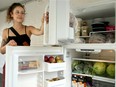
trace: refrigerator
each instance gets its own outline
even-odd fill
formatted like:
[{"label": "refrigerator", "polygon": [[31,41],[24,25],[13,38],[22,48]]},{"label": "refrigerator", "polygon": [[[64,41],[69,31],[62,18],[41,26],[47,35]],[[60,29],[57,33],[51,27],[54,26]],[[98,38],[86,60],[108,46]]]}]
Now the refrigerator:
[{"label": "refrigerator", "polygon": [[[88,49],[88,46],[90,45],[86,45],[86,47],[80,44],[81,45],[77,44],[79,45],[67,46],[66,50],[64,47],[40,47],[36,46],[24,47],[17,46],[17,47],[8,46],[7,48],[6,63],[6,84],[5,82],[6,87],[26,87],[24,86],[33,87],[115,87],[115,77],[111,78],[106,72],[102,75],[96,74],[92,74],[92,72],[88,70],[91,68],[87,68],[87,69],[84,67],[91,65],[92,68],[96,62],[99,63],[107,63],[107,67],[111,64],[115,64],[115,59],[114,61],[115,55],[115,50],[112,50],[116,47],[109,47],[111,45],[105,45],[103,46],[107,46],[107,48],[101,50],[101,48],[103,45],[96,45],[97,49],[93,48],[96,46],[92,45],[89,47],[92,49]],[[79,78],[81,75],[81,79],[83,75],[85,77],[90,77],[92,86],[91,85],[87,86],[88,85],[85,86],[82,84],[79,85],[78,82],[88,82],[88,80],[83,80],[83,79],[77,81],[79,75]],[[51,60],[47,61],[45,61],[45,57],[52,58],[53,56],[56,60],[57,57],[59,57],[64,61],[58,62],[57,62],[52,59],[52,63]],[[72,68],[73,61],[80,62],[82,63],[80,64],[79,64],[78,64],[73,67]],[[84,70],[80,68],[83,66]],[[85,64],[85,65],[80,66],[82,65],[81,64]],[[103,67],[102,64],[101,67]],[[75,80],[76,82],[76,83],[74,82]],[[109,59],[110,56],[110,61]],[[77,76],[77,77],[73,77],[76,76]],[[106,54],[107,52],[107,56]]]},{"label": "refrigerator", "polygon": [[[112,26],[108,26],[108,30],[102,30],[101,26],[97,28],[96,28],[91,25],[99,24],[97,25],[103,25],[103,23],[101,24],[101,19],[103,20],[105,17],[105,23],[109,20],[111,24],[115,26],[115,0],[110,1],[106,0],[99,1],[98,3],[91,4],[91,3],[86,6],[83,6],[77,9],[78,11],[76,14],[77,21],[76,19],[75,23],[78,24],[74,27],[70,26],[70,9],[71,0],[49,0],[49,5],[46,6],[45,12],[49,10],[49,24],[45,24],[44,45],[45,46],[25,46],[27,47],[21,46],[7,46],[6,53],[6,84],[5,82],[6,87],[27,87],[25,86],[32,87],[116,87],[115,82],[116,84],[115,75],[115,59],[116,57],[115,52],[116,54],[115,32],[114,28]],[[86,20],[90,29],[88,35],[83,35],[79,25],[80,21],[78,18],[81,18]],[[107,36],[105,39],[102,37],[96,39],[96,37],[99,37],[101,34]],[[61,57],[62,61],[58,62],[57,63],[56,59]],[[109,38],[109,37],[113,35],[113,38]],[[97,34],[98,36],[93,36]],[[96,29],[100,29],[101,30],[96,30]],[[48,58],[48,60],[45,59]]]},{"label": "refrigerator", "polygon": [[[66,68],[66,61],[65,63],[63,59],[64,55],[63,52],[63,48],[61,47],[39,47],[35,46],[29,47],[10,47],[11,46],[7,47],[6,64],[6,84],[5,82],[6,87],[27,87],[25,86],[32,87],[52,87],[54,86],[65,87],[66,79],[64,77],[64,71]],[[46,57],[57,57],[62,58],[63,61],[59,63],[53,62],[53,60],[52,58],[48,61],[52,61],[50,62],[52,63],[44,62],[45,55]]]}]

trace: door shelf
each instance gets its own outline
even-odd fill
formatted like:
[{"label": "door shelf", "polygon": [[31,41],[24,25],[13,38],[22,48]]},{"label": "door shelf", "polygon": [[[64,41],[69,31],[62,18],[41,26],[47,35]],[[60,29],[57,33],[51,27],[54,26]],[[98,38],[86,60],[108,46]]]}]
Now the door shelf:
[{"label": "door shelf", "polygon": [[45,81],[46,87],[65,87],[66,79],[60,79],[62,80],[55,81],[49,82],[51,81]]},{"label": "door shelf", "polygon": [[90,59],[78,58],[71,58],[74,60],[78,60],[85,61],[98,62],[105,62],[110,63],[114,63],[116,62],[111,60],[107,60],[95,59]]},{"label": "door shelf", "polygon": [[59,63],[50,63],[44,62],[44,67],[45,71],[50,72],[56,71],[65,70],[66,63],[65,62]]},{"label": "door shelf", "polygon": [[92,77],[92,79],[102,81],[111,83],[115,83],[115,79],[111,78],[104,77],[96,76],[85,74],[75,73],[71,73],[74,74],[78,74],[79,75]]},{"label": "door shelf", "polygon": [[27,74],[31,74],[36,73],[43,72],[43,70],[33,69],[31,70],[23,70],[18,72],[19,75]]}]

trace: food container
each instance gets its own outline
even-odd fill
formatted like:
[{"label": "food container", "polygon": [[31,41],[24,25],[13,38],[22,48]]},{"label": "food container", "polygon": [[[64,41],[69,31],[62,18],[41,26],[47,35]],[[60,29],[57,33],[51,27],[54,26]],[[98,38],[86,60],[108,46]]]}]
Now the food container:
[{"label": "food container", "polygon": [[106,26],[106,31],[110,31],[115,30],[115,26]]},{"label": "food container", "polygon": [[23,62],[19,62],[19,70],[23,70],[32,69],[37,69],[39,66],[39,62],[37,61],[21,61]]}]

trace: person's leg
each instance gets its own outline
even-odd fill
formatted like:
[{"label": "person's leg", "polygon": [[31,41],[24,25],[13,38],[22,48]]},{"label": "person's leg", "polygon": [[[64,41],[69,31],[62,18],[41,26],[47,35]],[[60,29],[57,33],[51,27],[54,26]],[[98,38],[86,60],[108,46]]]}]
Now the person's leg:
[{"label": "person's leg", "polygon": [[2,87],[5,87],[5,64],[3,68],[2,80]]}]

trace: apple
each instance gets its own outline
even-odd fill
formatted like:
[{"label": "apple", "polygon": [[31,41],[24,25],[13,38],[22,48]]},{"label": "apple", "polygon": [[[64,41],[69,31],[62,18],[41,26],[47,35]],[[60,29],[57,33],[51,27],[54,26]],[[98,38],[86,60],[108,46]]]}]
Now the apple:
[{"label": "apple", "polygon": [[48,56],[44,56],[44,61],[46,62],[50,61],[49,60]]},{"label": "apple", "polygon": [[62,59],[58,59],[57,62],[58,63],[62,63],[64,61]]},{"label": "apple", "polygon": [[52,56],[49,57],[49,62],[51,63],[55,63],[56,61],[54,57]]},{"label": "apple", "polygon": [[56,61],[61,59],[61,57],[59,56],[57,56],[55,57]]}]

